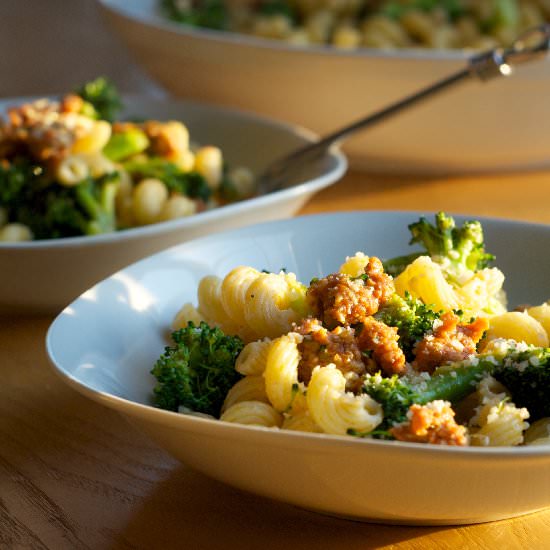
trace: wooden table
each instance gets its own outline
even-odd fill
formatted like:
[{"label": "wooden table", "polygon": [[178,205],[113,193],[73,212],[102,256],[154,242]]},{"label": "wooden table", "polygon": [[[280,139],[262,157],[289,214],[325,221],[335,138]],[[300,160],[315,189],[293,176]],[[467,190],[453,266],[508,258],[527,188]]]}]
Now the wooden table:
[{"label": "wooden table", "polygon": [[[488,524],[457,527],[416,527],[377,525],[352,522],[319,515],[241,492],[209,479],[176,462],[114,412],[84,398],[66,386],[50,369],[44,348],[44,336],[52,317],[0,319],[0,548],[102,549],[107,548],[174,549],[307,549],[344,548],[348,550],[374,548],[397,549],[550,549],[550,510],[521,518]],[[550,223],[550,172],[448,179],[417,180],[348,174],[341,182],[319,194],[303,209],[303,213],[359,209],[445,210],[449,212],[497,216]]]}]

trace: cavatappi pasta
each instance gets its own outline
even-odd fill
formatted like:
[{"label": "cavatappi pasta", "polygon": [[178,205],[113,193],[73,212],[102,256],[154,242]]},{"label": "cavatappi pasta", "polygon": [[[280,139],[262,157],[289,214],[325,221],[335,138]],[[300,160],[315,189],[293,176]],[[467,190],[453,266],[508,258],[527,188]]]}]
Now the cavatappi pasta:
[{"label": "cavatappi pasta", "polygon": [[343,50],[353,50],[361,47],[383,49],[411,48],[454,49],[459,48],[486,49],[509,44],[521,32],[528,28],[550,20],[550,4],[545,0],[458,0],[451,2],[396,0],[377,1],[367,0],[259,0],[221,0],[205,3],[176,0],[163,0],[162,4],[167,17],[182,23],[247,34],[268,39],[280,40],[298,46],[328,44]]},{"label": "cavatappi pasta", "polygon": [[[63,97],[58,101],[42,99],[8,109],[5,119],[0,119],[0,241],[18,241],[97,234],[181,218],[251,196],[255,193],[253,174],[245,167],[228,167],[222,149],[212,144],[199,145],[193,142],[185,123],[174,120],[163,121],[121,122],[102,120],[103,114],[76,92]],[[102,78],[91,84],[111,90]]]},{"label": "cavatappi pasta", "polygon": [[[177,330],[203,321],[243,340],[244,345],[233,366],[240,378],[227,392],[219,417],[224,421],[287,430],[448,445],[494,446],[540,445],[550,444],[550,409],[547,404],[550,386],[549,303],[544,303],[509,311],[503,289],[504,275],[497,267],[481,266],[456,269],[450,277],[449,265],[442,257],[418,254],[394,277],[385,272],[385,263],[362,252],[345,258],[336,272],[312,280],[307,286],[289,272],[270,273],[248,266],[237,266],[223,277],[205,276],[199,284],[197,305],[184,304],[171,327]],[[534,374],[535,378],[524,383],[520,377]],[[530,399],[531,391],[539,397]]]}]

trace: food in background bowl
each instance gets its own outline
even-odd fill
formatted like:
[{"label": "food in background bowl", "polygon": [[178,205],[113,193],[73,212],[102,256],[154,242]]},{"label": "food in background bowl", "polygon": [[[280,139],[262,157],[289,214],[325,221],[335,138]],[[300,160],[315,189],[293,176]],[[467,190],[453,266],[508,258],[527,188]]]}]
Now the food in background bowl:
[{"label": "food in background bowl", "polygon": [[[102,278],[147,255],[194,238],[228,229],[262,221],[284,218],[295,214],[313,194],[337,181],[345,172],[347,165],[345,157],[334,147],[306,168],[293,185],[279,191],[268,193],[258,193],[251,198],[229,203],[222,207],[205,210],[196,214],[108,233],[16,242],[0,241],[0,314],[19,312],[57,312],[87,288]],[[291,126],[243,112],[206,104],[169,98],[158,99],[125,94],[121,116],[130,121],[144,116],[153,120],[185,120],[190,133],[200,143],[217,143],[231,166],[249,166],[254,174],[260,174],[274,161],[290,152],[313,142],[317,137],[303,128]],[[4,99],[0,103],[0,107],[8,107],[15,103],[30,102],[25,100]]]},{"label": "food in background bowl", "polygon": [[184,217],[251,196],[254,192],[253,174],[244,167],[228,169],[220,148],[213,145],[202,146],[191,143],[188,130],[182,121],[145,120],[140,122],[114,121],[122,105],[116,89],[102,77],[57,100],[41,99],[8,108],[6,118],[0,126],[0,241],[17,241],[93,235]]},{"label": "food in background bowl", "polygon": [[550,6],[548,2],[533,0],[443,0],[392,0],[388,1],[356,0],[333,1],[329,0],[243,0],[162,0],[161,5],[166,16],[177,22],[207,28],[242,33],[264,38],[281,40],[295,45],[328,44],[344,49],[355,49],[361,47],[389,49],[423,47],[441,49],[461,48],[486,49],[510,44],[520,32],[550,19]]},{"label": "food in background bowl", "polygon": [[[196,99],[245,109],[304,126],[322,135],[378,110],[464,68],[471,53],[460,49],[402,48],[395,49],[365,48],[346,50],[316,44],[300,47],[278,40],[265,40],[249,35],[218,31],[175,23],[162,14],[157,0],[100,0],[100,6],[107,20],[150,75],[176,96]],[[518,67],[511,76],[484,84],[473,82],[460,86],[368,130],[351,136],[343,146],[353,167],[371,172],[415,173],[444,175],[473,172],[514,170],[547,166],[549,162],[547,133],[540,120],[548,117],[550,112],[545,85],[550,79],[549,59]]]}]

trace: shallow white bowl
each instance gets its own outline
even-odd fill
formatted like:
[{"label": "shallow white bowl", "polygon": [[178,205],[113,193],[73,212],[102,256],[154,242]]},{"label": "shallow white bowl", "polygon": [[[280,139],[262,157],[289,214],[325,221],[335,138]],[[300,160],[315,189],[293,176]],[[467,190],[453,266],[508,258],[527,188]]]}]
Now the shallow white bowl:
[{"label": "shallow white bowl", "polygon": [[[132,265],[92,288],[59,315],[48,331],[47,347],[53,366],[67,383],[83,394],[120,412],[177,458],[206,474],[236,487],[317,511],[370,521],[423,524],[453,524],[489,521],[524,514],[550,506],[550,449],[541,447],[509,448],[454,448],[282,431],[232,424],[160,410],[150,406],[154,379],[149,371],[166,346],[165,334],[176,312],[184,302],[195,301],[198,282],[206,274],[224,275],[239,263],[273,271],[286,267],[303,281],[335,271],[346,256],[359,252],[387,257],[407,252],[407,224],[418,219],[418,214],[401,212],[359,212],[300,217],[232,231],[183,244]],[[484,220],[488,249],[497,254],[498,264],[507,275],[506,287],[512,303],[541,302],[549,296],[550,261],[541,252],[550,248],[550,227],[494,220]]]},{"label": "shallow white bowl", "polygon": [[[157,0],[100,0],[102,10],[111,26],[150,74],[175,95],[245,108],[307,127],[323,135],[378,109],[464,67],[468,54],[458,51],[404,50],[389,52],[369,49],[347,52],[324,46],[299,48],[243,35],[192,28],[169,21],[159,15]],[[514,76],[482,84],[478,82],[467,83],[350,139],[344,146],[353,167],[370,171],[434,173],[452,173],[518,169],[550,165],[550,155],[546,127],[540,121],[550,117],[550,103],[547,98],[550,87],[550,60],[518,68]]]},{"label": "shallow white bowl", "polygon": [[[316,192],[338,180],[347,168],[346,158],[335,149],[301,174],[302,179],[293,187],[229,205],[182,219],[101,235],[16,243],[0,243],[0,314],[19,312],[57,312],[96,282],[127,265],[155,252],[196,237],[239,226],[291,216]],[[155,118],[161,120],[179,119],[188,126],[192,140],[202,144],[214,144],[220,146],[230,166],[247,166],[258,174],[272,161],[284,154],[315,139],[315,135],[299,127],[282,124],[265,118],[230,109],[186,101],[158,100],[125,96],[125,116],[132,118]],[[22,103],[26,98],[0,100],[0,111],[12,105]]]}]

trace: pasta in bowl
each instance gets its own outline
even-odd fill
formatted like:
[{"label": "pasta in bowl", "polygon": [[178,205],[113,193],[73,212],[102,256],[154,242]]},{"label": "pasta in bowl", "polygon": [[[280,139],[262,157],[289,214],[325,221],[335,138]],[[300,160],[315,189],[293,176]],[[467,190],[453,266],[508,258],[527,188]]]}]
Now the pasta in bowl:
[{"label": "pasta in bowl", "polygon": [[[319,511],[368,520],[428,524],[470,523],[510,517],[548,506],[546,475],[550,468],[550,451],[543,443],[547,411],[537,411],[509,390],[510,380],[503,384],[495,370],[500,358],[508,354],[508,366],[517,365],[510,354],[542,349],[538,362],[543,365],[546,341],[511,344],[510,320],[495,324],[488,338],[487,322],[512,313],[517,305],[531,303],[545,311],[547,266],[539,258],[550,235],[548,227],[482,219],[487,249],[497,256],[497,270],[505,275],[506,308],[500,286],[487,284],[491,299],[472,321],[474,309],[433,318],[439,310],[416,309],[432,326],[431,331],[412,330],[403,363],[396,354],[379,353],[391,341],[375,335],[394,332],[387,318],[368,313],[361,324],[372,326],[360,335],[359,362],[344,359],[353,356],[356,323],[338,323],[339,314],[364,315],[362,308],[323,308],[310,317],[302,282],[313,280],[320,303],[328,274],[345,275],[331,280],[354,279],[348,289],[378,282],[387,290],[363,293],[367,296],[392,297],[400,262],[386,263],[384,272],[373,258],[395,258],[407,252],[407,226],[419,217],[411,213],[374,212],[312,216],[257,226],[184,245],[143,261],[98,285],[58,317],[48,333],[48,349],[54,365],[67,382],[90,397],[126,414],[164,448],[195,468],[238,487]],[[197,401],[180,403],[177,392],[155,392],[160,365],[169,366],[171,349],[178,344],[193,346],[195,356],[205,345],[216,358],[209,381],[195,396]],[[455,335],[445,352],[457,352],[456,339],[461,338],[460,369],[430,365],[438,346],[429,344],[450,331]],[[413,413],[397,406],[390,410],[382,397],[400,385],[406,399],[414,381]],[[264,300],[266,294],[277,296],[279,314],[263,316],[270,306],[230,308],[241,300]],[[77,336],[91,325],[102,328],[91,332],[92,345]],[[167,346],[166,334],[175,319],[176,340]],[[460,386],[467,389],[458,408],[453,392]],[[118,339],[134,342],[131,353],[119,348]],[[203,329],[198,340],[186,322],[190,320]],[[521,266],[510,254],[510,245],[523,254]],[[226,326],[211,326],[223,310]],[[124,318],[124,329],[116,328],[110,318]],[[228,359],[234,368],[231,375],[220,366]],[[456,285],[465,286],[467,279],[461,270],[452,271],[462,275]],[[74,346],[64,346],[68,335],[76,337]],[[168,411],[157,408],[161,400],[167,404],[173,399]],[[400,422],[383,423],[394,413]],[[436,399],[420,400],[443,390]],[[361,391],[367,381],[372,392]],[[477,259],[488,261],[484,251]],[[434,261],[443,270],[451,267]],[[340,361],[331,351],[340,350]],[[274,331],[267,337],[266,324]]]}]

